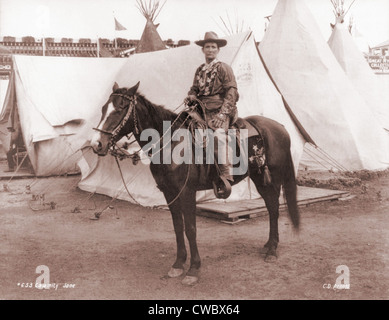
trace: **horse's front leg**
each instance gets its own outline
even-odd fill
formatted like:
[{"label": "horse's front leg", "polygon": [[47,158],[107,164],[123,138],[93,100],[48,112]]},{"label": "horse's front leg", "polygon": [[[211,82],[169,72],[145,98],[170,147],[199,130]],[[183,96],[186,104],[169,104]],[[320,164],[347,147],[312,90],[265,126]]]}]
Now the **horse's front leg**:
[{"label": "horse's front leg", "polygon": [[[181,211],[181,207],[178,200],[170,204],[169,208],[171,212],[175,234],[176,235],[177,253],[176,259],[174,263],[168,273],[168,276],[172,278],[181,276],[184,271],[184,264],[187,258],[187,253],[185,245],[184,234],[184,229],[183,216]],[[175,196],[170,193],[172,192],[164,191],[165,197],[168,203],[172,202]]]},{"label": "horse's front leg", "polygon": [[196,213],[196,190],[185,189],[180,197],[180,201],[182,212],[184,217],[185,225],[185,233],[189,242],[191,257],[190,267],[185,277],[182,282],[185,285],[193,285],[198,282],[200,270],[201,262],[200,256],[198,250],[197,244]]}]

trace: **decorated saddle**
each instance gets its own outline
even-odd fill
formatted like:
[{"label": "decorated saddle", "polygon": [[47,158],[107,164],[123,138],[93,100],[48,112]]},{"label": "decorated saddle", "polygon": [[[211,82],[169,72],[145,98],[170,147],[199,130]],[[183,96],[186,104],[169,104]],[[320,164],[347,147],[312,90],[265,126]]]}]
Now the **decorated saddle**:
[{"label": "decorated saddle", "polygon": [[[235,129],[236,135],[237,151],[240,155],[241,149],[241,130],[247,130],[247,136],[245,133],[244,138],[248,138],[247,142],[248,146],[247,147],[248,155],[247,153],[248,163],[248,170],[255,170],[259,173],[264,173],[264,184],[267,184],[271,182],[270,173],[267,166],[265,145],[263,135],[260,128],[257,127],[250,122],[242,118],[238,118],[231,126],[230,124],[230,129]],[[202,115],[198,112],[198,108],[195,108],[188,111],[191,121],[190,126],[201,129],[208,129],[207,124]]]}]

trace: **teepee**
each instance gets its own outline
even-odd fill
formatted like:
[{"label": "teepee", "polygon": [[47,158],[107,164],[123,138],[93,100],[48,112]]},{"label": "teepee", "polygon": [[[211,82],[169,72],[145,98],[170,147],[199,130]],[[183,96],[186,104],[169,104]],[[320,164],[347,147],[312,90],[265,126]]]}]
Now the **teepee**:
[{"label": "teepee", "polygon": [[362,97],[379,122],[381,123],[382,127],[389,131],[389,99],[385,96],[380,87],[379,80],[374,73],[368,64],[363,54],[359,49],[357,45],[345,26],[344,19],[346,12],[344,9],[344,4],[332,0],[334,7],[336,22],[330,37],[328,43],[333,53],[354,87]]},{"label": "teepee", "polygon": [[356,22],[355,23],[354,19],[352,15],[349,20],[349,27],[350,33],[354,41],[358,48],[364,55],[368,55],[371,49],[371,47],[368,41],[364,35],[359,29]]},{"label": "teepee", "polygon": [[155,20],[160,13],[166,1],[161,5],[160,4],[159,0],[151,0],[147,3],[146,1],[141,0],[137,0],[137,5],[139,10],[146,19],[146,24],[143,33],[135,51],[137,53],[142,53],[155,51],[162,50],[167,48],[165,44],[162,40],[157,30],[158,24],[154,24]]},{"label": "teepee", "polygon": [[265,62],[280,91],[293,112],[318,146],[317,148],[307,149],[301,162],[305,168],[316,170],[337,169],[341,170],[382,169],[389,167],[389,155],[387,134],[374,116],[364,100],[354,87],[339,64],[321,33],[320,29],[306,4],[303,0],[279,0],[274,11],[269,26],[259,47]]}]

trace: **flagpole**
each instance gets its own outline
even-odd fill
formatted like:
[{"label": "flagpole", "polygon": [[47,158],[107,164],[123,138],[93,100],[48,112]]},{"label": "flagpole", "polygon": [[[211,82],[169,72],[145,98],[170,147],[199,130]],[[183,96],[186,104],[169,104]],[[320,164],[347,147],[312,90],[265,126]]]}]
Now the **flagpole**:
[{"label": "flagpole", "polygon": [[43,52],[43,56],[45,56],[45,48],[46,50],[45,46],[46,48],[45,42],[45,38],[43,34],[42,41],[42,46]]},{"label": "flagpole", "polygon": [[116,31],[116,23],[115,14],[113,10],[113,15],[115,28],[114,35],[115,51],[115,56],[116,54],[117,46]]},{"label": "flagpole", "polygon": [[99,37],[97,34],[97,58],[101,57],[100,56],[100,46]]}]

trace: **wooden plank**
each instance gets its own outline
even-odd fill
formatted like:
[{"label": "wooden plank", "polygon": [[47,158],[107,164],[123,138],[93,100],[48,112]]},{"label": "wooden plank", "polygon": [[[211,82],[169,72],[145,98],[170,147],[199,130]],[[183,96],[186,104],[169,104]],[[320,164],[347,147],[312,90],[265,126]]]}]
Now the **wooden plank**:
[{"label": "wooden plank", "polygon": [[255,213],[251,213],[247,215],[241,216],[240,218],[250,219],[260,217],[268,216],[268,212],[266,211],[267,212]]},{"label": "wooden plank", "polygon": [[235,222],[235,221],[239,220],[239,217],[234,217],[230,218],[222,215],[218,213],[214,213],[209,211],[198,211],[197,214],[201,216],[202,216],[219,220],[227,221],[231,222]]},{"label": "wooden plank", "polygon": [[[267,209],[263,199],[249,199],[251,200],[246,200],[230,202],[225,202],[205,203],[197,205],[198,214],[224,221],[236,222],[238,220],[243,220],[267,215]],[[297,202],[298,206],[306,206],[313,203],[338,200],[336,199],[350,197],[350,193],[347,191],[332,190],[316,188],[302,187],[298,187]],[[281,193],[280,200],[280,210],[286,210],[287,206],[283,195]]]},{"label": "wooden plank", "polygon": [[248,219],[238,219],[234,221],[223,220],[219,220],[223,223],[224,223],[232,225],[239,223],[243,221],[245,221]]},{"label": "wooden plank", "polygon": [[252,210],[254,210],[258,208],[265,207],[265,204],[263,199],[256,199],[254,200],[246,200],[230,202],[226,202],[220,203],[221,202],[197,204],[197,208],[222,213],[229,213],[242,212]]},{"label": "wooden plank", "polygon": [[265,207],[261,208],[259,208],[255,210],[245,211],[238,212],[234,213],[231,213],[227,214],[227,217],[231,218],[236,217],[240,217],[252,215],[267,214],[267,208]]},{"label": "wooden plank", "polygon": [[217,216],[220,218],[218,219],[227,218],[234,218],[254,216],[267,215],[267,209],[265,208],[261,208],[257,210],[246,211],[242,211],[233,213],[213,212],[215,211],[205,210],[203,209],[198,211],[199,214],[204,213],[212,214],[213,216]]}]

